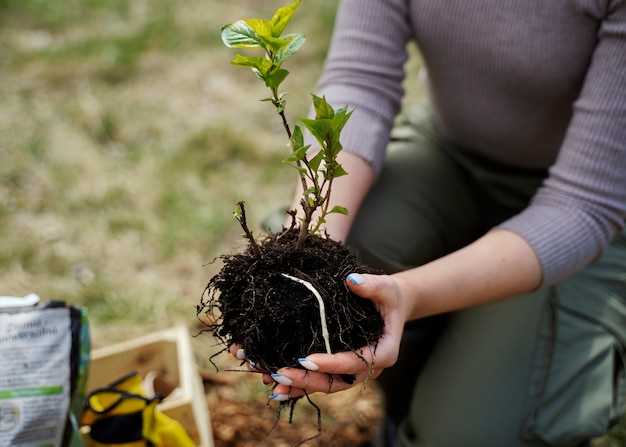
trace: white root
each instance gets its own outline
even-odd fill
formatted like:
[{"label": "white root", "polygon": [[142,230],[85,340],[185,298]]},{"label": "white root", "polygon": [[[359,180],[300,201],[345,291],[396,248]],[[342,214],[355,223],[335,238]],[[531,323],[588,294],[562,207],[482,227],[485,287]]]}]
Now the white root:
[{"label": "white root", "polygon": [[318,301],[319,305],[319,309],[322,332],[322,336],[324,340],[327,354],[332,354],[329,338],[329,334],[326,321],[325,306],[323,300],[321,296],[315,287],[309,282],[300,278],[295,277],[281,272],[281,275],[291,280],[299,283],[303,285],[312,292]]}]

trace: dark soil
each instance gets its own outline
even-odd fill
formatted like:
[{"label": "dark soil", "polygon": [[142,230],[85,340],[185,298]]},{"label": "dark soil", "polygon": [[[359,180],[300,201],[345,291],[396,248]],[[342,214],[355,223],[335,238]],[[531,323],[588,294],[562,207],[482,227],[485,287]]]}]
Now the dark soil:
[{"label": "dark soil", "polygon": [[[318,300],[306,286],[285,277],[285,274],[305,280],[314,286],[324,300],[331,352],[352,351],[359,355],[358,348],[375,344],[382,334],[384,322],[372,302],[352,294],[345,283],[347,274],[355,272],[363,273],[373,271],[357,261],[357,257],[344,245],[326,237],[310,236],[300,250],[294,249],[298,230],[292,229],[279,234],[270,235],[259,244],[262,254],[258,255],[251,245],[242,253],[222,256],[223,268],[209,281],[198,309],[198,314],[207,313],[208,328],[224,345],[226,350],[233,344],[242,344],[247,358],[260,371],[272,373],[285,366],[299,367],[298,359],[313,353],[326,352],[322,332]],[[351,377],[343,377],[349,382]]]}]

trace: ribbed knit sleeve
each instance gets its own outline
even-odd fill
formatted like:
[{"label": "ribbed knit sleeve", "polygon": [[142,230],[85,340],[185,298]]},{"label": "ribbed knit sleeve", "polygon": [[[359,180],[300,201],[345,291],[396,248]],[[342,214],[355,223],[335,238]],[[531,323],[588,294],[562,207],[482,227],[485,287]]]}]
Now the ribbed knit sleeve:
[{"label": "ribbed knit sleeve", "polygon": [[552,284],[599,258],[613,237],[624,228],[626,216],[626,0],[472,0],[342,0],[327,63],[317,91],[336,106],[347,105],[355,110],[342,136],[343,147],[369,161],[380,171],[393,122],[401,104],[407,41],[416,39],[428,73],[428,91],[432,109],[444,135],[480,155],[513,166],[551,170],[548,178],[525,211],[498,226],[519,234],[534,248],[543,268],[543,285]]},{"label": "ribbed knit sleeve", "polygon": [[527,240],[536,252],[543,266],[543,283],[549,285],[574,272],[600,257],[610,240],[619,232],[623,230],[626,216],[626,1],[614,2],[601,23],[598,39],[580,97],[574,104],[574,113],[556,161],[545,184],[525,211],[501,225],[519,234]]},{"label": "ribbed knit sleeve", "polygon": [[346,105],[353,110],[352,116],[342,133],[342,144],[345,149],[356,153],[373,164],[376,170],[380,170],[393,121],[400,107],[403,93],[404,64],[407,58],[405,48],[410,32],[405,0],[379,0],[375,1],[343,0],[338,11],[333,38],[323,74],[318,84],[317,93],[325,96],[331,105],[338,107]]}]

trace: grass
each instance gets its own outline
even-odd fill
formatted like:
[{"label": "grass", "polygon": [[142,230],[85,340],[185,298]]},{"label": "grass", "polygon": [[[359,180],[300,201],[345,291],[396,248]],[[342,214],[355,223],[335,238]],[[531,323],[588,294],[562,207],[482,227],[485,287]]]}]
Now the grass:
[{"label": "grass", "polygon": [[[20,296],[34,291],[44,299],[58,298],[88,307],[96,347],[183,321],[191,326],[195,321],[195,306],[207,280],[218,266],[211,263],[220,254],[238,249],[243,243],[231,214],[236,202],[245,199],[257,233],[263,216],[290,200],[294,172],[279,162],[287,154],[279,123],[267,104],[256,100],[266,93],[253,75],[228,64],[233,55],[222,43],[218,32],[224,23],[245,16],[269,16],[282,2],[184,2],[169,0],[84,0],[60,4],[38,0],[1,0],[0,7],[0,157],[0,293]],[[294,65],[289,90],[312,92],[324,58],[335,6],[331,0],[318,1],[315,14],[303,14],[291,25],[311,37]],[[288,111],[293,116],[306,114],[309,98],[292,96]]]}]

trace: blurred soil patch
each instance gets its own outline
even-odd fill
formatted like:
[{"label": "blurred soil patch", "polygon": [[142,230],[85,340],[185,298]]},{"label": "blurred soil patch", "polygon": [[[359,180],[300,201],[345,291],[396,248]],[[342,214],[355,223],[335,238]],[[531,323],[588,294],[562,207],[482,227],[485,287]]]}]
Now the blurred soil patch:
[{"label": "blurred soil patch", "polygon": [[[292,423],[288,423],[290,409],[286,406],[278,415],[279,403],[269,401],[269,397],[272,393],[270,386],[263,386],[259,374],[244,372],[216,372],[206,369],[203,374],[208,403],[211,415],[215,447],[291,447],[298,442],[315,435],[317,431],[317,411],[303,399],[295,406]],[[322,435],[317,439],[307,442],[303,446],[322,447],[335,447],[340,446],[363,447],[368,446],[378,424],[380,416],[381,398],[375,383],[368,383],[362,387],[356,387],[345,392],[329,395],[315,394],[310,397],[322,412]],[[246,371],[239,364],[224,357],[219,357],[220,366],[229,364],[228,368]]]}]

